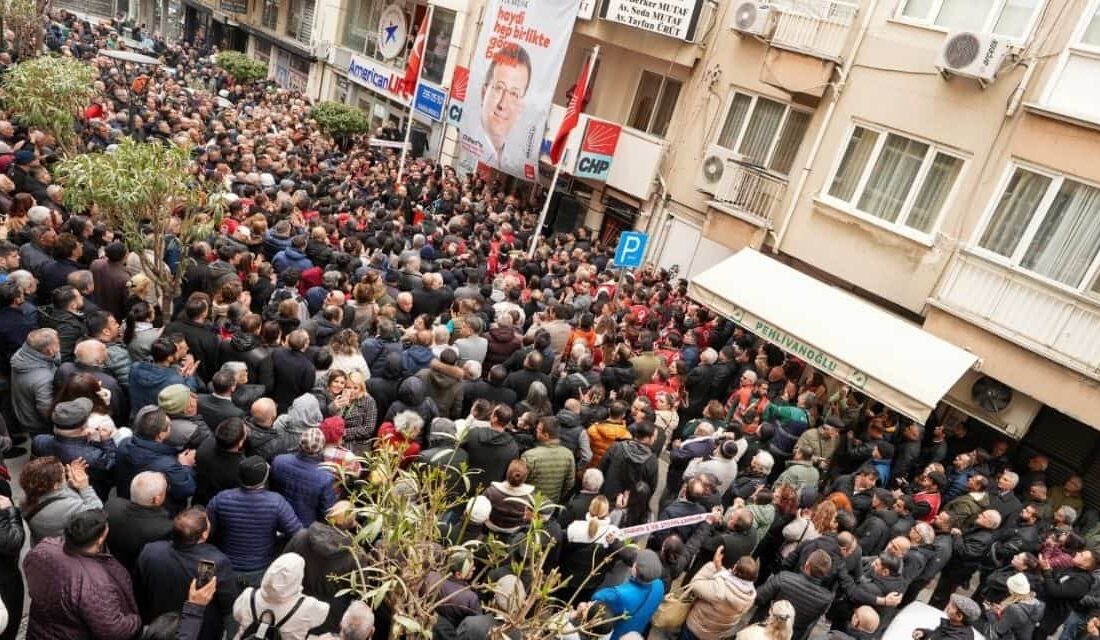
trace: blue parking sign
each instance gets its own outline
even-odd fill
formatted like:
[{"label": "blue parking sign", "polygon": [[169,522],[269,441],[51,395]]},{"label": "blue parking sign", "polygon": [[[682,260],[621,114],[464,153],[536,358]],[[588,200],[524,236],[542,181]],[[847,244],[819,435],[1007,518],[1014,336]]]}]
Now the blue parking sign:
[{"label": "blue parking sign", "polygon": [[640,232],[623,232],[620,236],[619,242],[614,257],[614,266],[621,268],[636,268],[642,265],[648,241],[648,234]]}]

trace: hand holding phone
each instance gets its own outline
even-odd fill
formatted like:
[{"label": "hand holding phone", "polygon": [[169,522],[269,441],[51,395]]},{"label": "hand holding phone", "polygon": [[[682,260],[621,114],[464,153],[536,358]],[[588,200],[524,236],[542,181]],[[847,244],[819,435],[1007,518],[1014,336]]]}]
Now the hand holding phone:
[{"label": "hand holding phone", "polygon": [[210,582],[216,575],[216,563],[210,560],[199,560],[195,579],[196,585],[200,589]]}]

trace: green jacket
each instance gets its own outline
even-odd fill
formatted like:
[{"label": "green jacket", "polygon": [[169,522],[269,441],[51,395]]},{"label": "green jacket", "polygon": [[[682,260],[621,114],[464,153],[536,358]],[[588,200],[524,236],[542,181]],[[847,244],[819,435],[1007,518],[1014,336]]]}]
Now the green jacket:
[{"label": "green jacket", "polygon": [[782,423],[790,421],[800,421],[807,424],[810,423],[809,415],[807,411],[796,405],[780,405],[773,402],[768,404],[761,418],[761,422],[771,422]]},{"label": "green jacket", "polygon": [[527,482],[535,487],[537,493],[541,493],[550,502],[560,505],[562,497],[574,486],[575,472],[574,456],[569,449],[561,445],[558,440],[536,446],[524,452],[521,457],[528,466],[529,471]]},{"label": "green jacket", "polygon": [[782,484],[786,484],[798,491],[805,487],[811,487],[816,488],[820,476],[818,470],[808,461],[792,460],[787,462],[787,467],[780,475],[773,484],[775,486]]},{"label": "green jacket", "polygon": [[839,437],[828,439],[822,437],[820,428],[814,428],[806,431],[800,436],[796,444],[796,448],[807,446],[813,450],[813,459],[815,463],[822,461],[830,461],[838,448],[839,441]]}]

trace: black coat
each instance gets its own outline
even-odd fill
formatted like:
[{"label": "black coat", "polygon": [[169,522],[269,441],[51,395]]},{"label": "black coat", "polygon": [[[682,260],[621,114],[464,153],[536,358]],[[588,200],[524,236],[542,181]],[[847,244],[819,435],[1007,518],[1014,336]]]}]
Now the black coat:
[{"label": "black coat", "polygon": [[159,540],[166,540],[171,536],[173,524],[172,519],[163,507],[150,508],[137,505],[126,499],[116,496],[107,501],[106,508],[109,526],[107,545],[114,557],[134,575],[138,556],[147,544]]},{"label": "black coat", "polygon": [[203,394],[198,396],[198,412],[211,430],[216,430],[218,425],[230,418],[242,418],[246,413],[236,406],[231,399],[217,397],[211,394]]},{"label": "black coat", "polygon": [[462,445],[469,456],[469,470],[476,473],[471,480],[471,495],[477,495],[489,483],[503,480],[509,463],[519,456],[519,448],[512,434],[484,427],[471,429]]},{"label": "black coat", "polygon": [[259,337],[253,334],[238,333],[229,340],[221,343],[219,349],[219,367],[227,362],[235,361],[242,362],[248,367],[250,383],[264,386],[266,394],[271,394],[274,389],[274,373],[271,350],[263,346]]},{"label": "black coat", "polygon": [[758,615],[766,614],[772,602],[779,600],[787,600],[793,605],[795,612],[793,627],[793,640],[801,640],[805,638],[816,622],[831,606],[834,593],[825,587],[818,581],[807,576],[801,572],[783,571],[770,577],[757,591],[755,602],[758,608]]},{"label": "black coat", "polygon": [[[10,623],[5,631],[0,634],[0,640],[14,640],[21,626],[17,623],[22,617],[24,605],[24,588],[22,575],[19,565],[19,556],[25,540],[25,530],[20,510],[13,506],[0,511],[0,597],[8,611]],[[0,494],[10,497],[10,487],[6,481],[0,480]]]},{"label": "black coat", "polygon": [[537,381],[543,384],[548,394],[552,391],[553,387],[552,383],[548,375],[540,371],[521,369],[508,375],[503,384],[503,386],[512,390],[520,400],[526,398],[529,389],[532,384]]},{"label": "black coat", "polygon": [[312,361],[304,352],[292,350],[285,348],[279,348],[273,352],[272,357],[275,375],[275,382],[273,396],[280,413],[286,412],[295,398],[312,390],[316,381],[316,369]]},{"label": "black coat", "polygon": [[215,495],[222,490],[235,488],[239,486],[239,468],[243,455],[238,452],[230,452],[219,448],[215,438],[207,438],[198,448],[196,454],[196,491],[193,502],[200,505],[204,505]]},{"label": "black coat", "polygon": [[58,331],[62,361],[67,362],[72,361],[75,346],[81,339],[87,335],[87,331],[83,314],[77,314],[64,309],[57,309],[52,305],[38,308],[38,327],[54,329]]},{"label": "black coat", "polygon": [[620,440],[610,446],[601,460],[600,469],[604,476],[604,482],[600,492],[613,503],[616,497],[624,491],[630,490],[640,481],[646,482],[652,493],[657,488],[659,465],[657,458],[648,446],[635,440]]},{"label": "black coat", "polygon": [[219,367],[220,341],[209,326],[180,318],[165,327],[163,335],[168,336],[174,333],[179,333],[184,336],[190,352],[196,361],[200,362],[197,372],[203,380],[209,381]]},{"label": "black coat", "polygon": [[485,399],[494,405],[503,404],[510,406],[516,404],[517,400],[516,392],[508,387],[494,385],[485,380],[480,379],[463,382],[463,415],[468,415],[473,404],[478,399]]},{"label": "black coat", "polygon": [[214,640],[222,638],[224,618],[232,613],[232,607],[239,593],[239,587],[229,559],[212,544],[179,545],[166,541],[159,541],[148,545],[139,557],[137,576],[134,583],[134,589],[143,621],[148,623],[164,613],[180,611],[187,599],[190,583],[196,577],[199,560],[214,561],[217,581],[215,596],[209,605],[205,607],[199,640]]},{"label": "black coat", "polygon": [[337,593],[346,585],[330,576],[346,576],[367,560],[361,557],[358,563],[349,548],[355,548],[350,536],[328,524],[318,521],[303,529],[293,536],[284,549],[284,553],[296,553],[305,559],[305,571],[302,582],[303,592],[330,605],[329,615],[320,631],[338,631],[340,620],[353,599],[349,593],[337,598]]}]

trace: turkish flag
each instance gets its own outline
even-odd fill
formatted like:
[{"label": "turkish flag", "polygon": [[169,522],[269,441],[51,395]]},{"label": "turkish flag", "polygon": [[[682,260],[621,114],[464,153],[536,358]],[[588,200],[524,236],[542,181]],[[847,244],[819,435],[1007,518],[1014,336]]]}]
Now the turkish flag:
[{"label": "turkish flag", "polygon": [[557,133],[550,151],[550,156],[552,163],[557,164],[560,160],[571,132],[577,125],[587,99],[589,64],[589,60],[586,59],[574,88],[564,117]]},{"label": "turkish flag", "polygon": [[401,88],[401,94],[406,97],[412,95],[421,72],[422,61],[426,43],[426,37],[429,26],[428,20],[430,12],[426,12],[417,33],[412,50],[409,56],[405,74]]}]

